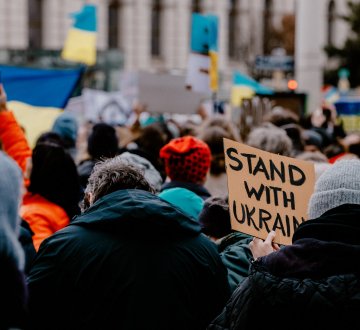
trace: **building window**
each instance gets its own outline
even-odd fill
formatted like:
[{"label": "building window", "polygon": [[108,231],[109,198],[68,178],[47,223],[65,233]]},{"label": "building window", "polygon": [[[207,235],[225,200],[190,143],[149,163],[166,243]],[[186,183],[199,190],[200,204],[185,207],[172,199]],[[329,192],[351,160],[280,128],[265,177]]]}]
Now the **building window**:
[{"label": "building window", "polygon": [[201,0],[192,0],[192,12],[195,13],[201,13],[202,11]]},{"label": "building window", "polygon": [[264,54],[270,54],[272,49],[270,49],[271,47],[271,36],[273,29],[272,23],[273,17],[273,1],[271,0],[265,0],[264,14],[263,37],[263,50]]},{"label": "building window", "polygon": [[336,19],[336,5],[334,0],[332,0],[329,2],[328,9],[328,32],[327,36],[328,40],[327,39],[329,47],[330,46],[333,46],[334,42],[335,23]]},{"label": "building window", "polygon": [[161,0],[153,0],[152,2],[151,21],[152,25],[151,34],[151,55],[155,57],[157,57],[161,56],[161,31],[162,11],[162,7]]},{"label": "building window", "polygon": [[108,8],[108,46],[110,49],[114,49],[119,48],[119,26],[120,18],[119,16],[120,6],[118,1],[111,1]]},{"label": "building window", "polygon": [[230,0],[229,3],[229,13],[228,26],[229,30],[228,37],[228,54],[230,58],[235,59],[236,59],[237,55],[237,36],[239,35],[237,29],[238,15],[237,0]]},{"label": "building window", "polygon": [[42,4],[42,0],[28,0],[28,25],[29,49],[42,49],[42,16],[43,8]]}]

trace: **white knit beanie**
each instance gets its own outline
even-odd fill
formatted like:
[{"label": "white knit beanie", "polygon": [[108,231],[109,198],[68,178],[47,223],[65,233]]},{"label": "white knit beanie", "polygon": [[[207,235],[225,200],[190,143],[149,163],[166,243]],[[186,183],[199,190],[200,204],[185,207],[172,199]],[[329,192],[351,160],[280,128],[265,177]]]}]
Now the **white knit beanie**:
[{"label": "white knit beanie", "polygon": [[316,183],[314,192],[309,201],[309,219],[316,219],[329,210],[344,204],[360,204],[360,160],[344,160],[337,162],[330,168],[323,173]]}]

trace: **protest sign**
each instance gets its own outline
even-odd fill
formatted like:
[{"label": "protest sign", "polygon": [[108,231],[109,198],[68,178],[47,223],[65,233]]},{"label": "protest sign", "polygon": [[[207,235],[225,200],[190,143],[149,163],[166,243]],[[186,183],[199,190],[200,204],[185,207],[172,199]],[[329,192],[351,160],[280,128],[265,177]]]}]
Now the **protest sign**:
[{"label": "protest sign", "polygon": [[167,113],[190,114],[196,113],[202,101],[206,96],[204,94],[191,91],[185,89],[185,79],[183,76],[179,76],[167,74],[156,74],[144,72],[139,72],[139,93],[138,98],[141,103],[146,105],[147,109],[150,113]]},{"label": "protest sign", "polygon": [[281,244],[291,244],[293,233],[300,224],[307,220],[307,212],[308,202],[314,188],[315,176],[313,164],[306,162],[266,152],[228,139],[224,139],[226,168],[228,179],[229,201],[232,229],[260,238],[265,239],[271,230],[276,230],[275,242]]},{"label": "protest sign", "polygon": [[83,99],[85,110],[85,119],[89,121],[96,122],[102,121],[112,125],[125,125],[127,121],[130,116],[132,111],[130,106],[120,92],[108,92],[96,90],[88,89],[84,89],[82,97]]}]

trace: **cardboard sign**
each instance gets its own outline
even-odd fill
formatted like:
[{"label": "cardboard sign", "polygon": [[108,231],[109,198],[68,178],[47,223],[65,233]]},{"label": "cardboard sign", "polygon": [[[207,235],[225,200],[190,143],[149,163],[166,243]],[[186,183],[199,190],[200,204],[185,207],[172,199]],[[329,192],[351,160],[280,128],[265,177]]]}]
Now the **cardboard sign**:
[{"label": "cardboard sign", "polygon": [[315,180],[314,164],[262,151],[228,139],[224,139],[226,168],[228,180],[229,201],[232,229],[260,238],[265,239],[271,230],[276,230],[275,242],[281,244],[291,244],[293,233],[301,223],[307,220],[308,201],[313,192]]},{"label": "cardboard sign", "polygon": [[139,101],[147,106],[147,110],[151,113],[163,113],[192,114],[196,113],[203,99],[206,98],[206,95],[185,89],[185,77],[167,74],[156,74],[144,72],[140,72],[139,75],[139,96],[138,94]]}]

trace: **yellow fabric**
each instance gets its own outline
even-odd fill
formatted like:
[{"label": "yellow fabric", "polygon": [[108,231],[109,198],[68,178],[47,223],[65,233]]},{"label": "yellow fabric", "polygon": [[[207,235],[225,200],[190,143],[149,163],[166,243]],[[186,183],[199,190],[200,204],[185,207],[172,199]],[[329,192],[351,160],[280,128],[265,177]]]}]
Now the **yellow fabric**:
[{"label": "yellow fabric", "polygon": [[24,129],[30,146],[32,149],[35,145],[35,143],[40,134],[47,131],[51,130],[52,127],[55,120],[62,112],[62,110],[56,108],[44,107],[37,107],[31,106],[27,104],[15,101],[10,101],[12,102],[8,102],[8,108],[13,111],[17,120]]},{"label": "yellow fabric", "polygon": [[71,28],[67,36],[63,50],[61,55],[63,59],[67,60],[86,64],[90,66],[96,64],[96,33],[91,32],[87,32],[82,30]]},{"label": "yellow fabric", "polygon": [[247,86],[234,86],[232,87],[231,96],[231,104],[236,107],[240,106],[244,98],[252,98],[255,94],[254,90],[251,88]]},{"label": "yellow fabric", "polygon": [[210,89],[213,91],[217,91],[218,89],[218,56],[217,52],[210,51],[209,53],[210,57]]}]

